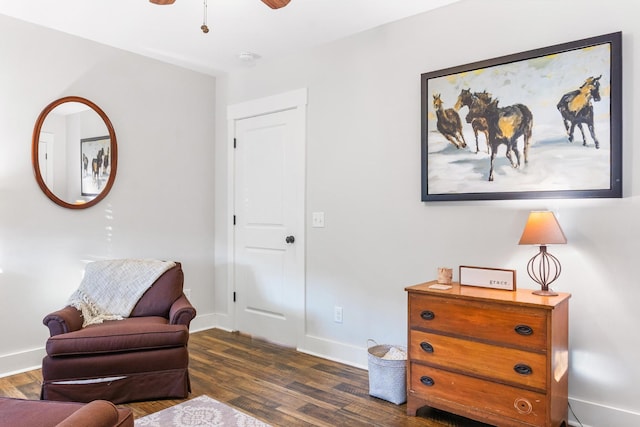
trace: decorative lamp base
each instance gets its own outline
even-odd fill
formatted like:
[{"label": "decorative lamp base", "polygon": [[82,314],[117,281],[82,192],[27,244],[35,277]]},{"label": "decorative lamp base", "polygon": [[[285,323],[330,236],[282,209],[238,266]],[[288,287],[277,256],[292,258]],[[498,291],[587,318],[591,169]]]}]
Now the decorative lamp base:
[{"label": "decorative lamp base", "polygon": [[541,290],[531,292],[536,295],[547,296],[556,296],[559,294],[549,289],[550,284],[558,278],[561,272],[561,266],[559,260],[548,252],[547,251],[546,245],[540,245],[540,252],[530,259],[527,266],[527,272],[532,279],[541,286]]},{"label": "decorative lamp base", "polygon": [[532,294],[544,296],[556,296],[559,294],[551,290],[536,290],[538,291],[533,291]]}]

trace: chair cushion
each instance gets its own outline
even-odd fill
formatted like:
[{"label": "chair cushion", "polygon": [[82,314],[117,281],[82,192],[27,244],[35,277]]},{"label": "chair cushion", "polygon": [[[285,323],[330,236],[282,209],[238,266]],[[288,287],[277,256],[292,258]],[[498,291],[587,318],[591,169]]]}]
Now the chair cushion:
[{"label": "chair cushion", "polygon": [[112,321],[108,321],[101,324],[91,325],[76,331],[51,337],[47,340],[46,351],[49,356],[91,355],[154,349],[186,346],[189,338],[188,328],[184,325],[170,325],[164,317],[141,317]]}]

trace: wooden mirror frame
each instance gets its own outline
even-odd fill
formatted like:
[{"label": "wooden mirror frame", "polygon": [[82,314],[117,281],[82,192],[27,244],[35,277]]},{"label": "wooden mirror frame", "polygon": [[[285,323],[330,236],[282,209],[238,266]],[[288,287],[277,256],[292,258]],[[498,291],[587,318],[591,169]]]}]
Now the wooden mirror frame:
[{"label": "wooden mirror frame", "polygon": [[[95,205],[105,198],[113,185],[116,176],[118,155],[117,154],[117,142],[114,129],[107,115],[94,103],[84,98],[76,96],[68,96],[56,100],[47,105],[40,114],[35,125],[32,138],[32,162],[35,178],[39,186],[48,198],[58,205],[70,209],[85,209]],[[89,201],[81,203],[71,203],[61,199],[48,188],[42,176],[39,163],[39,149],[40,135],[43,124],[49,114],[58,106],[68,102],[75,102],[85,104],[99,115],[107,128],[110,139],[110,172],[109,177],[102,191]]]}]

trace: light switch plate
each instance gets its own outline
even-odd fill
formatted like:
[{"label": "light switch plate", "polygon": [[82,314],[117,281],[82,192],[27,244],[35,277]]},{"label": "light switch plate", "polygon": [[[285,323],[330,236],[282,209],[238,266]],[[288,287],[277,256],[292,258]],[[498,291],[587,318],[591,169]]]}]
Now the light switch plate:
[{"label": "light switch plate", "polygon": [[324,213],[325,212],[313,212],[312,215],[312,227],[317,228],[322,228],[325,226]]}]

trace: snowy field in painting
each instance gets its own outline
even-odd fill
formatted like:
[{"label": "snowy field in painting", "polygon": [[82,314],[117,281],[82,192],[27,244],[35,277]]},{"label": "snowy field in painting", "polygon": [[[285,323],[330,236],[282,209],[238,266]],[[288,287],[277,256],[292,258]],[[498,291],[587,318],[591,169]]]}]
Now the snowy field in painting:
[{"label": "snowy field in painting", "polygon": [[494,164],[494,181],[489,183],[490,156],[487,152],[484,134],[479,135],[479,152],[475,154],[475,140],[472,130],[463,129],[468,146],[459,150],[438,133],[432,133],[429,145],[428,168],[429,194],[537,191],[589,190],[610,188],[610,149],[608,141],[609,122],[595,124],[598,134],[606,134],[606,138],[600,138],[600,149],[596,149],[589,136],[587,136],[587,146],[583,147],[580,132],[576,129],[574,143],[569,143],[564,130],[559,134],[549,132],[546,136],[541,133],[542,129],[534,127],[533,141],[530,147],[528,164],[524,164],[523,142],[521,137],[518,145],[521,153],[521,168],[514,169],[506,156],[506,145],[500,145]]},{"label": "snowy field in painting", "polygon": [[[428,84],[428,148],[427,174],[429,194],[514,192],[529,191],[595,190],[610,188],[610,105],[609,44],[605,45],[452,75],[431,79]],[[484,134],[479,134],[480,152],[476,154],[475,139],[471,126],[464,119],[469,110],[465,106],[459,111],[467,147],[458,149],[450,143],[437,131],[435,114],[432,104],[432,94],[440,92],[445,108],[453,108],[461,89],[469,89],[473,92],[487,91],[499,100],[500,107],[521,103],[529,107],[533,115],[533,131],[528,164],[524,165],[523,138],[518,141],[522,166],[514,170],[507,158],[505,144],[499,147],[494,166],[494,182],[489,182],[490,157],[487,150]],[[602,76],[600,89],[601,101],[593,103],[596,135],[601,147],[596,149],[586,126],[584,126],[588,146],[582,146],[582,136],[577,126],[574,132],[574,142],[570,143],[556,104],[565,93],[578,89],[588,77]]]}]

